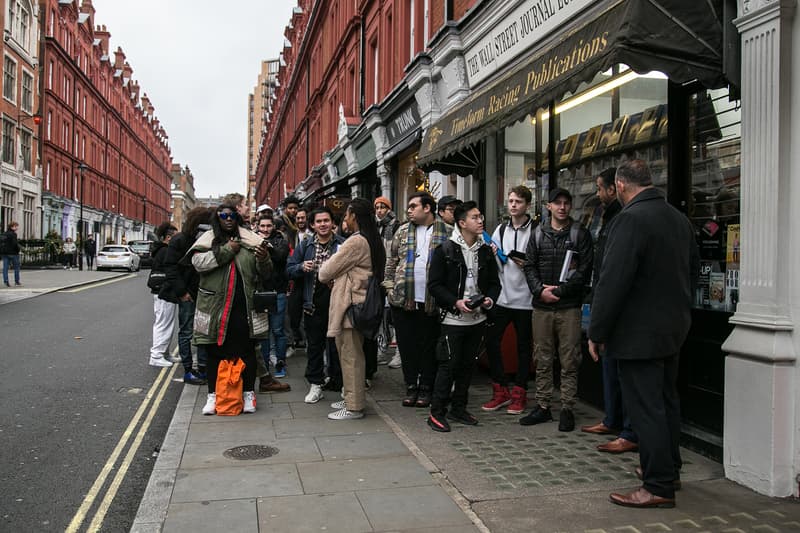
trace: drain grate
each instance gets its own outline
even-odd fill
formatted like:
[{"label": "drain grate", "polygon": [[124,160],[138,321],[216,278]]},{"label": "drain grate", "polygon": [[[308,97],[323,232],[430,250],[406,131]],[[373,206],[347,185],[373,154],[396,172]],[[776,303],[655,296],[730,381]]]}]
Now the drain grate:
[{"label": "drain grate", "polygon": [[226,458],[238,460],[257,460],[271,457],[277,454],[280,451],[275,447],[260,445],[245,445],[228,449],[223,454]]}]

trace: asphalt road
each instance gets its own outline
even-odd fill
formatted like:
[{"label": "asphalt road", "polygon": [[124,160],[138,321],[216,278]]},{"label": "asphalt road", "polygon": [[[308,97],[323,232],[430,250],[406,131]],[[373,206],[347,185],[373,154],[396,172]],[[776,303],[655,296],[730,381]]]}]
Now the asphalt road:
[{"label": "asphalt road", "polygon": [[[141,411],[138,425],[125,433],[162,370],[147,365],[151,338],[152,298],[145,286],[146,270],[134,277],[74,292],[58,292],[0,306],[0,360],[3,366],[0,400],[0,531],[65,531],[112,454],[118,449],[116,461],[85,512],[85,517],[77,531],[86,531],[95,516],[107,506],[101,531],[129,531],[154,464],[156,451],[162,442],[183,386],[182,382],[168,382],[160,401],[155,393],[147,405],[154,413],[147,432],[141,430],[150,410]],[[165,369],[161,384],[181,375],[180,370]],[[118,489],[112,501],[107,497],[115,488],[114,478],[119,472]],[[137,452],[130,452],[138,438],[140,444]],[[128,470],[124,460],[131,453]],[[125,434],[124,447],[117,446]]]}]

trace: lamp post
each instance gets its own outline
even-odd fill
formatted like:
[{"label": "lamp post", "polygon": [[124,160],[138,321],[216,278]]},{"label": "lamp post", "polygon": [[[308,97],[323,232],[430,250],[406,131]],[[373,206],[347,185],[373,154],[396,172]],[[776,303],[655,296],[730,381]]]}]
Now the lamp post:
[{"label": "lamp post", "polygon": [[146,211],[147,201],[146,197],[142,194],[143,209],[142,230],[143,234],[142,236],[142,240],[146,240],[147,239],[146,230]]},{"label": "lamp post", "polygon": [[83,259],[84,237],[83,206],[84,180],[84,171],[89,167],[82,162],[78,166],[80,177],[80,193],[79,198],[80,204],[79,221],[78,238],[79,242],[78,253],[78,265],[79,271],[83,271]]}]

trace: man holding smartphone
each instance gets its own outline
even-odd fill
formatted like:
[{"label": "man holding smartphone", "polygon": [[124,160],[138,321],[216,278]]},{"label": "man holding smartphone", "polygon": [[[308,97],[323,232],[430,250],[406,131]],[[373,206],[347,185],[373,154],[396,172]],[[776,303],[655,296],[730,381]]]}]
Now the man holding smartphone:
[{"label": "man holding smartphone", "polygon": [[[434,250],[430,264],[427,288],[444,314],[436,354],[438,369],[435,380],[430,415],[427,422],[431,429],[438,432],[450,432],[448,419],[467,425],[476,425],[479,421],[466,410],[468,399],[468,390],[476,358],[485,335],[488,310],[492,308],[500,293],[501,288],[492,249],[483,242],[484,217],[473,200],[459,205],[453,210],[455,225],[450,238]],[[453,404],[448,414],[448,404]]]},{"label": "man holding smartphone", "polygon": [[[525,410],[527,389],[532,353],[532,296],[528,288],[523,268],[525,253],[533,225],[531,216],[527,213],[532,201],[532,191],[522,184],[510,190],[507,204],[510,220],[499,225],[493,233],[491,246],[497,258],[502,289],[494,311],[494,323],[491,327],[487,339],[487,353],[493,390],[493,397],[481,407],[485,411],[496,411],[507,405],[507,414],[520,414]],[[513,323],[517,342],[517,368],[513,388],[509,389],[501,351],[501,342],[509,323]],[[509,259],[503,264],[498,249]]]}]

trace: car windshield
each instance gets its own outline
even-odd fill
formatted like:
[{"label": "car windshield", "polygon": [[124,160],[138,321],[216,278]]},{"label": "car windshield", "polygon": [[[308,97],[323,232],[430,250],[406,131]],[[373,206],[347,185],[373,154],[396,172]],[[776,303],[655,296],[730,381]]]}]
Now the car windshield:
[{"label": "car windshield", "polygon": [[145,243],[131,243],[129,244],[130,248],[136,252],[145,252],[149,251],[150,245],[149,241]]},{"label": "car windshield", "polygon": [[114,253],[127,252],[128,250],[126,247],[122,246],[106,246],[103,248],[103,252],[109,252]]}]

